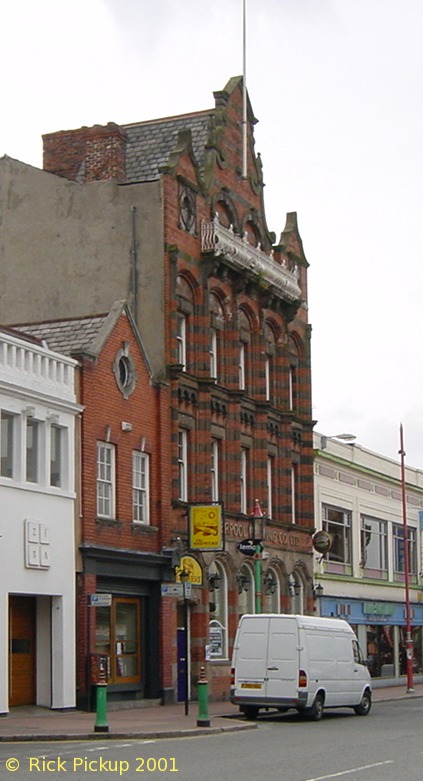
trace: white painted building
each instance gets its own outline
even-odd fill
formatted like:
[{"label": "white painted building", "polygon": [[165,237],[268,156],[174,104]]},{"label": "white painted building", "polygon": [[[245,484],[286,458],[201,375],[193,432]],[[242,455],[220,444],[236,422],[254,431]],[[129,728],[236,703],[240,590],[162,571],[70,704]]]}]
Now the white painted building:
[{"label": "white painted building", "polygon": [[6,714],[12,705],[35,704],[56,709],[74,707],[75,701],[75,420],[81,409],[75,402],[75,361],[53,352],[33,339],[3,328],[0,332],[0,402],[1,420],[0,505],[0,714]]},{"label": "white painted building", "polygon": [[[352,444],[314,433],[314,479],[316,528],[327,532],[331,540],[331,548],[324,554],[315,554],[315,580],[316,610],[324,616],[343,616],[357,631],[362,649],[367,655],[372,676],[376,678],[397,678],[405,673],[405,649],[406,611],[404,550],[404,531],[406,525],[409,554],[409,598],[414,654],[414,672],[422,672],[423,626],[421,522],[423,511],[423,471],[405,466],[405,506],[403,500],[400,457],[395,461],[374,453],[357,444]],[[319,586],[324,590],[318,596]]]}]

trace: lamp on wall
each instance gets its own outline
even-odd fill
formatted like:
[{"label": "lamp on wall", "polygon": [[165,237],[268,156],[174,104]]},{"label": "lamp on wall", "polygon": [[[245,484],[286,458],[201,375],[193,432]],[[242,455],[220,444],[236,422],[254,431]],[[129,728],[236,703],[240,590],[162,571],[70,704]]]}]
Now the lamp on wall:
[{"label": "lamp on wall", "polygon": [[289,592],[292,597],[297,596],[301,593],[301,585],[295,577],[292,574],[288,576],[288,584]]},{"label": "lamp on wall", "polygon": [[272,595],[276,592],[277,583],[276,579],[273,574],[269,572],[264,577],[263,581],[265,589],[265,595]]},{"label": "lamp on wall", "polygon": [[321,583],[315,583],[313,586],[313,597],[315,600],[321,598],[323,594],[324,588]]},{"label": "lamp on wall", "polygon": [[248,592],[250,587],[250,578],[247,574],[237,573],[236,578],[236,582],[237,580],[239,595],[243,591]]},{"label": "lamp on wall", "polygon": [[218,572],[214,572],[210,573],[209,571],[208,576],[208,582],[209,590],[211,593],[220,588],[221,576]]}]

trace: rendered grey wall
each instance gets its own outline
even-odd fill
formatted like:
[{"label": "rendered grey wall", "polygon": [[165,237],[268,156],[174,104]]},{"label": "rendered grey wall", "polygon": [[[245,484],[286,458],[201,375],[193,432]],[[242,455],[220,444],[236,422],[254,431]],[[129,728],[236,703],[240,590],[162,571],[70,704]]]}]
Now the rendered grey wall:
[{"label": "rendered grey wall", "polygon": [[106,313],[115,301],[124,299],[131,303],[131,265],[134,255],[132,218],[135,214],[136,262],[138,285],[137,320],[149,360],[155,373],[161,373],[164,367],[163,304],[163,227],[161,182],[121,185],[109,181],[78,184],[5,157],[0,160],[0,322],[5,325]]}]

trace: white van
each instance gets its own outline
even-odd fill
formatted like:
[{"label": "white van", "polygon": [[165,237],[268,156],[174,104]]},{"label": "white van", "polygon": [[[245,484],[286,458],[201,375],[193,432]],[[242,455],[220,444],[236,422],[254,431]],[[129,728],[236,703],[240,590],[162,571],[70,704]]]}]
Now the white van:
[{"label": "white van", "polygon": [[232,664],[231,699],[249,719],[256,719],[260,708],[276,708],[282,712],[292,708],[316,721],[321,719],[324,708],[352,707],[357,715],[367,715],[371,708],[371,679],[355,635],[348,623],[344,620],[300,615],[268,614],[246,614],[241,617],[235,640]]}]

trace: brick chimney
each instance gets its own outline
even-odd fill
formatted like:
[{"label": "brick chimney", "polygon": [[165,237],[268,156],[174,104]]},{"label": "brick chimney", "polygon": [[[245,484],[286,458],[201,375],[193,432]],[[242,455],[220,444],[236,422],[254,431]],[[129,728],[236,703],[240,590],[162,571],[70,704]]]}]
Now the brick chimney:
[{"label": "brick chimney", "polygon": [[74,181],[83,182],[111,179],[121,182],[125,180],[126,140],[126,135],[124,130],[114,123],[109,123],[105,126],[96,125],[90,128],[84,127],[77,130],[59,132],[43,135],[43,166],[44,170]]}]

